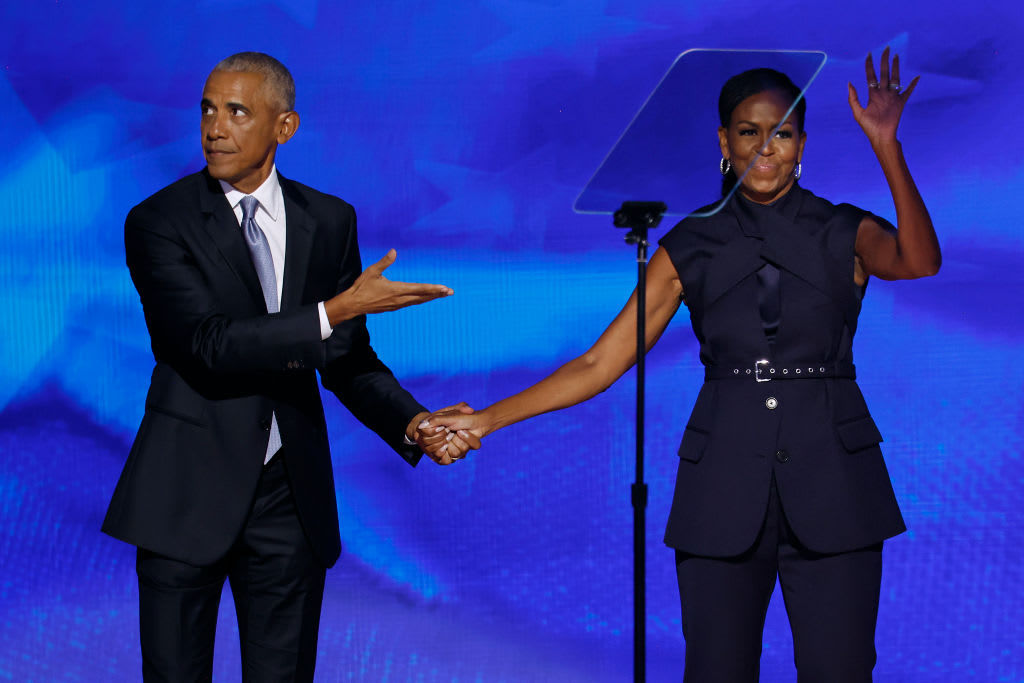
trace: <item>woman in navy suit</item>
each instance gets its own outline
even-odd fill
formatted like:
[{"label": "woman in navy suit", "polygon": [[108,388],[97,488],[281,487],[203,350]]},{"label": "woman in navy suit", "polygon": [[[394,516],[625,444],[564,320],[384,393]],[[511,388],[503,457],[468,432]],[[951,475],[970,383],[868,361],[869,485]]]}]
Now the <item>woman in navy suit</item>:
[{"label": "woman in navy suit", "polygon": [[[833,205],[799,186],[806,104],[788,77],[770,69],[749,70],[726,81],[719,100],[721,167],[726,189],[739,178],[742,185],[718,214],[683,220],[661,240],[647,270],[647,345],[654,345],[681,303],[687,304],[706,374],[679,448],[680,464],[665,542],[675,548],[686,650],[685,681],[757,681],[765,612],[778,576],[793,632],[799,681],[869,681],[875,661],[874,634],[880,586],[882,541],[905,530],[879,446],[881,438],[855,381],[852,342],[868,277],[907,279],[935,275],[942,259],[933,225],[904,160],[896,130],[904,107],[918,80],[901,89],[898,56],[890,63],[886,48],[877,77],[869,54],[866,64],[868,103],[862,107],[852,84],[849,88],[850,109],[875,151],[893,197],[898,226],[848,204]],[[472,415],[434,415],[422,429],[468,430],[478,436],[541,413],[574,405],[606,389],[635,363],[636,293],[591,349],[535,385]]]}]

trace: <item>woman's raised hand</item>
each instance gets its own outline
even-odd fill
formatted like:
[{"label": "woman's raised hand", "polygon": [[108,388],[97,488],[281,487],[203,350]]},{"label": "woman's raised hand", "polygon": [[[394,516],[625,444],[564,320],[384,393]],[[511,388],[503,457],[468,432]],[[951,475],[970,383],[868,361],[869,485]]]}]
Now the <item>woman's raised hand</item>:
[{"label": "woman's raised hand", "polygon": [[848,84],[849,92],[849,102],[854,118],[864,131],[873,146],[895,142],[897,128],[906,102],[915,88],[920,76],[916,76],[905,89],[901,89],[899,55],[893,55],[890,71],[889,56],[889,47],[882,51],[879,67],[881,73],[876,77],[872,56],[868,54],[865,64],[868,92],[867,106],[861,107],[857,92],[852,83]]}]

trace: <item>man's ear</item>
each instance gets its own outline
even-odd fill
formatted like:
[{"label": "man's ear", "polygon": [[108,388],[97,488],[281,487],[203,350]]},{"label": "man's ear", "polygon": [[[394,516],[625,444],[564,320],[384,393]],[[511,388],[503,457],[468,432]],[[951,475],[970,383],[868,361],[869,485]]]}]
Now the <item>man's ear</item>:
[{"label": "man's ear", "polygon": [[299,115],[294,111],[288,111],[279,115],[278,122],[278,127],[277,140],[278,144],[284,144],[294,135],[298,128],[300,121]]}]

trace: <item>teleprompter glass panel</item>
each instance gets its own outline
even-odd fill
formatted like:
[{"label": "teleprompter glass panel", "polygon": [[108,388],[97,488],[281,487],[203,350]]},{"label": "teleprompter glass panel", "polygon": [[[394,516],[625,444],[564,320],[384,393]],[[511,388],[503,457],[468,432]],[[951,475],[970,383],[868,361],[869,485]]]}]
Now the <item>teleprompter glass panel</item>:
[{"label": "teleprompter glass panel", "polygon": [[[719,169],[721,154],[717,131],[720,125],[717,106],[721,87],[731,77],[749,69],[767,67],[784,72],[801,91],[801,97],[825,64],[826,53],[816,51],[691,49],[679,55],[636,114],[576,200],[574,210],[579,213],[612,214],[626,201],[661,201],[667,205],[666,216],[710,215],[718,211],[739,184],[726,196],[721,196],[722,176]],[[694,210],[711,205],[698,215]]]}]

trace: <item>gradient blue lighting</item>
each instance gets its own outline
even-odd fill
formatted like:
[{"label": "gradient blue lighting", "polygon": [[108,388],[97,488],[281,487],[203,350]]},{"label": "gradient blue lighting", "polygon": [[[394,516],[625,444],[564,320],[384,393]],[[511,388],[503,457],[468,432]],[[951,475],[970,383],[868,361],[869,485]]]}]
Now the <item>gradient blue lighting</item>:
[{"label": "gradient blue lighting", "polygon": [[[558,0],[486,0],[482,2],[167,2],[153,7],[119,1],[11,4],[0,12],[0,114],[8,134],[0,170],[0,652],[0,680],[135,680],[139,670],[133,549],[99,534],[100,521],[142,412],[152,359],[140,307],[124,266],[122,225],[131,205],[201,165],[197,103],[205,75],[218,59],[245,48],[275,53],[296,75],[302,127],[277,158],[284,175],[343,197],[357,206],[364,264],[397,247],[393,279],[448,283],[455,297],[370,319],[375,348],[421,402],[438,407],[462,400],[481,406],[526,386],[589,346],[628,298],[635,272],[634,254],[605,217],[574,215],[572,201],[674,57],[692,47],[823,50],[830,59],[809,92],[803,184],[820,195],[895,218],[883,176],[846,106],[846,82],[861,86],[864,54],[891,45],[901,53],[904,75],[923,74],[901,125],[902,145],[943,240],[945,264],[937,279],[869,285],[856,348],[859,380],[882,432],[887,461],[910,531],[888,543],[878,638],[877,681],[1024,681],[1024,529],[1019,491],[1024,490],[1023,241],[1018,206],[1024,175],[1016,144],[1024,18],[1017,3],[941,7],[925,2],[889,3],[883,16],[859,6],[781,4],[775,14],[748,0],[724,4]],[[328,576],[318,662],[318,681],[623,681],[631,673],[633,373],[585,405],[498,432],[459,467],[408,467],[326,395],[345,554]],[[702,373],[684,309],[650,356],[648,366],[648,680],[679,680],[684,653],[671,552],[660,545],[676,464],[676,447]],[[765,632],[762,681],[792,680],[792,646],[780,599],[775,596]],[[222,602],[215,678],[240,679],[231,600]],[[693,160],[716,174],[718,158]]]}]

